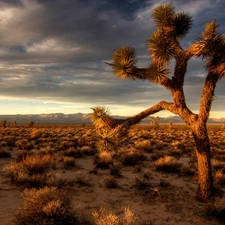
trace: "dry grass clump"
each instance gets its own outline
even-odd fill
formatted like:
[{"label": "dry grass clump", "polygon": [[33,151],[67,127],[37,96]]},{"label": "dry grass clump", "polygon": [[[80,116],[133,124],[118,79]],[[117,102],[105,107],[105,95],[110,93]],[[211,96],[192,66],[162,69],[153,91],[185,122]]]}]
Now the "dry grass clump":
[{"label": "dry grass clump", "polygon": [[75,167],[75,159],[72,157],[64,156],[63,159],[63,164],[64,168],[70,169],[74,167]]},{"label": "dry grass clump", "polygon": [[93,146],[89,146],[85,145],[81,147],[81,152],[82,154],[91,156],[95,154],[96,152],[95,148]]},{"label": "dry grass clump", "polygon": [[71,147],[67,149],[68,150],[63,151],[63,155],[66,156],[71,157],[78,158],[82,157],[82,153],[80,148]]},{"label": "dry grass clump", "polygon": [[121,165],[117,163],[113,163],[110,167],[110,175],[115,176],[113,177],[117,177],[117,178],[122,176],[121,173]]},{"label": "dry grass clump", "polygon": [[29,150],[33,148],[33,146],[31,142],[30,143],[28,139],[20,139],[15,142],[15,146],[19,148],[20,149],[24,149]]},{"label": "dry grass clump", "polygon": [[90,186],[91,184],[88,178],[82,173],[78,172],[75,177],[75,183],[79,185],[80,186]]},{"label": "dry grass clump", "polygon": [[59,144],[59,148],[62,150],[65,150],[72,147],[76,147],[77,143],[73,140],[74,141],[66,140],[65,141],[61,141],[60,146]]},{"label": "dry grass clump", "polygon": [[144,151],[136,150],[135,148],[131,148],[127,150],[122,149],[119,151],[118,152],[118,156],[122,162],[124,164],[122,165],[134,166],[140,163],[140,161],[146,160],[145,159],[146,157],[145,156],[143,152]]},{"label": "dry grass clump", "polygon": [[5,170],[7,175],[10,177],[13,182],[26,185],[35,186],[41,186],[45,184],[47,177],[46,173],[45,173],[50,167],[52,163],[53,159],[51,155],[30,155],[32,156],[27,155],[26,157],[22,158],[22,160],[18,162],[12,162],[12,163],[5,166],[4,169]]},{"label": "dry grass clump", "polygon": [[78,218],[75,212],[72,211],[71,203],[71,199],[65,191],[57,189],[56,187],[45,187],[38,190],[37,189],[25,190],[23,194],[24,203],[23,207],[20,207],[17,211],[15,217],[15,224],[18,225],[73,225],[78,223]]},{"label": "dry grass clump", "polygon": [[206,207],[206,216],[210,219],[214,218],[222,224],[225,224],[225,197],[223,197],[220,202],[219,202],[215,204],[211,204]]},{"label": "dry grass clump", "polygon": [[167,157],[162,157],[158,159],[155,161],[154,162],[155,167],[156,165],[156,170],[161,171],[167,172],[169,173],[173,173],[180,172],[180,171],[182,164],[179,160],[171,156],[165,156]]},{"label": "dry grass clump", "polygon": [[220,186],[224,186],[225,184],[225,170],[222,169],[220,170],[215,171],[214,178],[214,183],[220,185]]},{"label": "dry grass clump", "polygon": [[224,168],[225,168],[225,162],[215,159],[212,159],[211,161],[213,169],[216,170],[220,170]]},{"label": "dry grass clump", "polygon": [[125,208],[123,215],[119,217],[111,211],[107,210],[104,208],[100,208],[99,211],[94,211],[92,214],[93,218],[94,216],[95,224],[98,225],[136,225],[137,221],[137,217],[129,208]]},{"label": "dry grass clump", "polygon": [[112,176],[109,176],[105,178],[104,181],[106,187],[109,188],[117,188],[118,186],[118,184],[116,178]]},{"label": "dry grass clump", "polygon": [[137,148],[135,149],[140,150],[151,153],[151,151],[152,153],[154,148],[151,141],[149,140],[141,140],[139,141],[135,141],[134,144],[134,148]]},{"label": "dry grass clump", "polygon": [[146,190],[144,189],[149,188],[150,185],[147,180],[143,177],[136,177],[134,183],[134,187],[138,190]]},{"label": "dry grass clump", "polygon": [[95,162],[96,167],[106,169],[104,168],[109,168],[111,164],[112,166],[113,162],[113,153],[108,151],[103,151],[95,155],[94,160],[94,164]]},{"label": "dry grass clump", "polygon": [[37,139],[41,137],[43,133],[44,132],[40,129],[36,129],[32,131],[31,130],[30,137],[32,139]]},{"label": "dry grass clump", "polygon": [[168,154],[171,156],[175,157],[179,157],[182,156],[183,152],[182,150],[175,147],[176,148],[170,149]]},{"label": "dry grass clump", "polygon": [[0,158],[11,158],[11,153],[8,151],[4,150],[0,150]]}]

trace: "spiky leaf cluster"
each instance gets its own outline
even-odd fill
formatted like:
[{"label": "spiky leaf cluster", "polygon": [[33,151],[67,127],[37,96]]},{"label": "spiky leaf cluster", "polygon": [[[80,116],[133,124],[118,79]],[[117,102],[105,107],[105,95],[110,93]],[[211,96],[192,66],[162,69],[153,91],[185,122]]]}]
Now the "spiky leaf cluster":
[{"label": "spiky leaf cluster", "polygon": [[107,109],[103,106],[98,106],[94,108],[92,108],[93,112],[91,116],[91,120],[94,125],[99,129],[99,128],[108,127],[113,127],[113,118],[110,117],[110,113],[108,109]]},{"label": "spiky leaf cluster", "polygon": [[150,50],[150,54],[155,64],[163,64],[169,62],[175,55],[177,51],[177,46],[179,46],[178,41],[185,36],[188,32],[191,26],[192,22],[191,16],[189,14],[181,13],[175,13],[175,7],[171,4],[166,4],[157,7],[153,10],[152,17],[157,29],[150,37],[147,42],[148,49]]},{"label": "spiky leaf cluster", "polygon": [[148,75],[147,80],[148,78],[149,82],[160,84],[162,84],[168,77],[169,72],[168,68],[163,65],[157,65],[152,63],[152,64],[149,65],[148,70]]},{"label": "spiky leaf cluster", "polygon": [[132,76],[135,68],[135,65],[137,61],[136,56],[135,48],[134,48],[130,46],[124,46],[119,48],[113,53],[112,58],[113,62],[111,63],[107,63],[111,66],[112,66],[114,73],[118,78],[123,79],[129,78],[133,80],[136,79]]},{"label": "spiky leaf cluster", "polygon": [[154,63],[159,65],[162,64],[163,64],[171,60],[175,53],[175,43],[171,41],[170,42],[166,36],[165,37],[162,31],[158,30],[159,31],[154,32],[152,36],[148,39],[147,44],[148,48],[150,51],[151,58],[153,59]]},{"label": "spiky leaf cluster", "polygon": [[225,57],[224,55],[225,47],[225,40],[223,36],[222,35],[218,33],[218,28],[219,26],[215,19],[213,21],[205,24],[205,28],[203,32],[202,33],[203,39],[202,37],[196,45],[195,43],[195,48],[196,56],[204,58],[214,58],[214,60],[220,59],[219,60],[223,59],[224,61]]},{"label": "spiky leaf cluster", "polygon": [[191,27],[192,24],[192,20],[190,15],[186,13],[175,13],[175,7],[171,4],[166,4],[159,6],[154,9],[152,14],[153,20],[155,24],[157,29],[161,29],[166,33],[170,35],[172,35],[177,39],[183,38],[187,33]]}]

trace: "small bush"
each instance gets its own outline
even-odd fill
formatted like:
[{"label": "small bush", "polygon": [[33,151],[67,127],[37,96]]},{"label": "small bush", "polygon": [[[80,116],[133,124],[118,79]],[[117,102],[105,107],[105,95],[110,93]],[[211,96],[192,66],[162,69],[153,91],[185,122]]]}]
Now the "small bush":
[{"label": "small bush", "polygon": [[101,207],[99,211],[94,211],[92,214],[93,218],[94,216],[95,224],[98,225],[136,225],[137,221],[137,217],[129,208],[125,208],[123,215],[120,217],[116,215],[112,212]]},{"label": "small bush", "polygon": [[122,162],[124,165],[133,166],[137,165],[139,162],[144,160],[145,158],[145,156],[143,152],[141,151],[139,151],[133,148],[132,148],[128,150],[124,150],[119,153],[121,157],[120,157],[122,161]]},{"label": "small bush", "polygon": [[155,167],[156,165],[156,170],[162,171],[170,173],[174,173],[179,172],[182,165],[183,164],[173,157],[169,156],[167,156],[165,157],[160,158],[155,161],[154,162]]},{"label": "small bush", "polygon": [[221,186],[225,185],[225,174],[223,170],[221,169],[222,170],[217,170],[214,175],[214,180],[215,184],[217,184]]},{"label": "small bush", "polygon": [[82,153],[80,148],[71,147],[62,153],[64,154],[62,155],[70,157],[78,158],[82,157]]},{"label": "small bush", "polygon": [[211,164],[212,162],[212,166],[214,170],[220,170],[224,168],[225,168],[225,162],[215,159],[212,159]]},{"label": "small bush", "polygon": [[58,189],[54,187],[45,187],[38,190],[34,189],[28,190],[26,189],[23,194],[24,203],[23,207],[20,207],[17,211],[15,217],[15,224],[18,225],[70,225],[77,224],[78,220],[75,213],[72,210],[70,197],[66,193],[65,191]]},{"label": "small bush", "polygon": [[4,169],[5,170],[7,175],[11,178],[12,182],[30,186],[42,186],[45,184],[47,177],[46,173],[45,173],[49,168],[52,162],[52,156],[48,155],[40,156],[42,155],[35,155],[33,156],[27,156],[20,161],[18,162],[14,162],[5,166]]},{"label": "small bush", "polygon": [[83,146],[82,145],[81,150],[82,154],[91,156],[95,154],[96,152],[95,148],[94,148],[90,146],[85,146],[87,145]]},{"label": "small bush", "polygon": [[105,177],[104,182],[106,187],[109,188],[117,188],[118,187],[117,180],[114,178],[116,177],[110,176],[106,178]]},{"label": "small bush", "polygon": [[119,164],[115,164],[114,162],[114,164],[110,166],[110,175],[114,176],[115,177],[121,177],[122,176],[121,173],[121,166]]},{"label": "small bush", "polygon": [[147,181],[146,179],[141,177],[142,178],[137,177],[136,176],[134,185],[137,190],[143,190],[149,187],[150,185]]},{"label": "small bush", "polygon": [[75,159],[73,157],[69,157],[65,156],[63,158],[63,164],[65,168],[70,169],[74,167],[75,167]]},{"label": "small bush", "polygon": [[41,137],[43,132],[42,130],[38,129],[31,131],[30,136],[31,139],[37,139]]},{"label": "small bush", "polygon": [[175,147],[175,148],[169,150],[169,155],[171,156],[178,157],[182,156],[183,153],[182,150],[179,149]]},{"label": "small bush", "polygon": [[143,140],[141,141],[135,141],[134,144],[134,148],[136,148],[138,150],[144,151],[149,153],[153,152],[154,147],[152,145],[151,141],[147,140]]},{"label": "small bush", "polygon": [[0,150],[0,158],[11,158],[11,153],[7,151],[3,150]]},{"label": "small bush", "polygon": [[28,155],[28,150],[18,150],[17,153],[17,160],[20,161]]},{"label": "small bush", "polygon": [[83,173],[79,173],[79,171],[76,175],[75,179],[75,183],[76,183],[80,186],[90,186],[91,185],[89,181],[85,176]]},{"label": "small bush", "polygon": [[207,217],[210,219],[214,218],[215,219],[221,223],[221,224],[225,224],[225,198],[223,197],[221,201],[219,203],[211,204],[206,207],[206,212],[205,212]]},{"label": "small bush", "polygon": [[100,152],[101,153],[95,155],[94,160],[95,163],[98,168],[104,168],[102,169],[109,168],[113,163],[113,157],[111,152],[105,151],[104,151]]}]

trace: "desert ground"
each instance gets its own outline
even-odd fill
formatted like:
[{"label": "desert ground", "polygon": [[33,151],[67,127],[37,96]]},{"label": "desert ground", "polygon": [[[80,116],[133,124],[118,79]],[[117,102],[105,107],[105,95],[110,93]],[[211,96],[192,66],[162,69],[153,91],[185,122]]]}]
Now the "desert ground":
[{"label": "desert ground", "polygon": [[[184,125],[175,125],[171,128],[166,124],[161,126],[156,130],[149,125],[138,125],[131,128],[126,136],[121,138],[117,143],[114,151],[98,150],[102,142],[92,126],[52,125],[36,125],[32,128],[24,126],[0,128],[0,225],[31,224],[59,224],[51,222],[42,222],[43,217],[39,216],[39,211],[46,213],[46,209],[53,218],[58,213],[75,217],[73,224],[124,225],[170,225],[179,224],[186,225],[195,224],[214,225],[225,224],[225,199],[224,195],[225,187],[225,133],[220,125],[209,125],[208,130],[211,143],[211,149],[214,181],[216,189],[215,195],[209,203],[203,203],[196,200],[195,196],[197,188],[197,168],[194,143],[190,130]],[[66,198],[66,204],[56,205],[60,202],[57,196],[46,206],[48,199],[41,201],[46,197],[39,192],[47,187],[51,190],[58,191],[54,193],[64,193],[62,199]],[[37,196],[42,196],[39,200]],[[39,217],[39,222],[35,221]]]}]

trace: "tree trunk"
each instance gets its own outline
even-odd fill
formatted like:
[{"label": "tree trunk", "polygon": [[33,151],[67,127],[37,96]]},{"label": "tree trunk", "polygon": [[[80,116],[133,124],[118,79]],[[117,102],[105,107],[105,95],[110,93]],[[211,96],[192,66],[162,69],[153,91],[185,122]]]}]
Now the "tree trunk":
[{"label": "tree trunk", "polygon": [[207,130],[206,126],[201,126],[201,129],[199,126],[196,132],[196,130],[193,131],[193,136],[195,141],[196,147],[196,152],[198,167],[198,182],[197,199],[204,202],[209,202],[211,197],[212,197],[214,191],[213,182],[212,172],[210,156],[210,146],[209,139],[207,134]]}]

